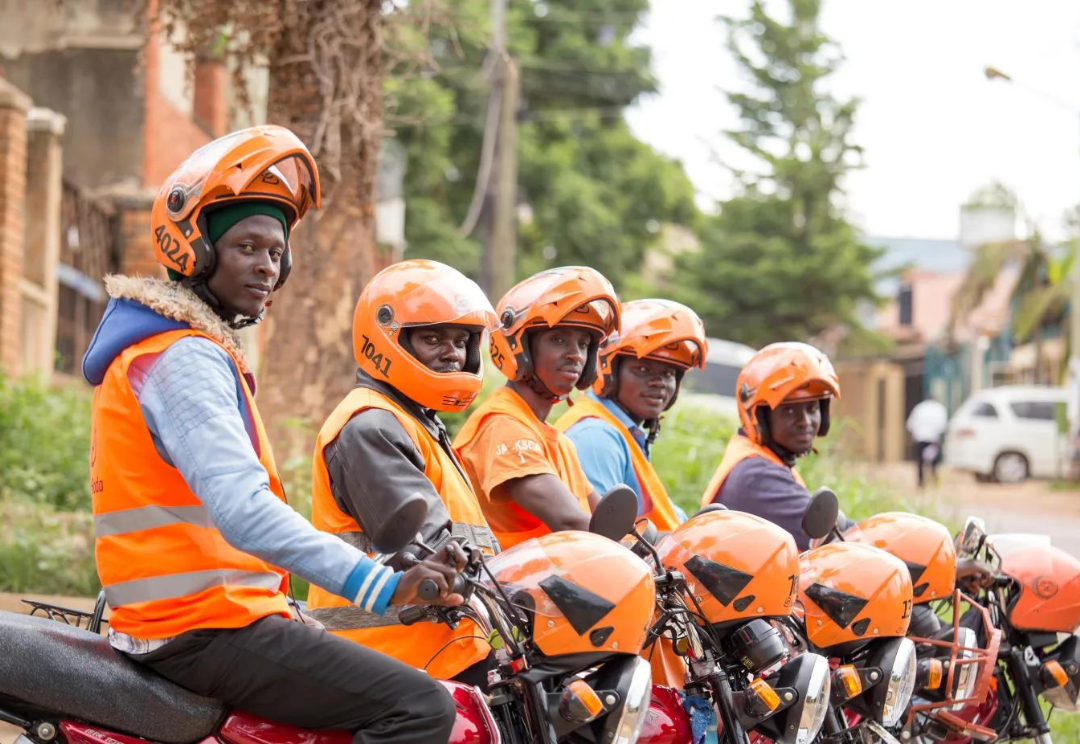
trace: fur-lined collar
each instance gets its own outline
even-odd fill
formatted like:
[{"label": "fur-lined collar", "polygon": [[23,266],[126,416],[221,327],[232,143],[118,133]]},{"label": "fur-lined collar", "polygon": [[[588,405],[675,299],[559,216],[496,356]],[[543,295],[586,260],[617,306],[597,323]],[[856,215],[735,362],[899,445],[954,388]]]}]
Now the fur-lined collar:
[{"label": "fur-lined collar", "polygon": [[110,297],[135,301],[165,317],[188,325],[192,328],[204,333],[218,341],[240,362],[245,373],[248,369],[238,334],[232,329],[201,299],[192,291],[178,282],[155,278],[119,275],[107,275],[105,279],[105,287]]}]

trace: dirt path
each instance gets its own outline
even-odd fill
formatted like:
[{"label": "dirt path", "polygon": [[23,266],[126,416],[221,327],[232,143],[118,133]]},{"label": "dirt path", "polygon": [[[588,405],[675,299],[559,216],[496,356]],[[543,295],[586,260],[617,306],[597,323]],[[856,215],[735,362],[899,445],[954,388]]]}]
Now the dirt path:
[{"label": "dirt path", "polygon": [[945,515],[960,523],[969,515],[983,517],[990,532],[1030,532],[1050,535],[1054,545],[1080,558],[1080,490],[1056,490],[1046,481],[1031,481],[1017,485],[979,483],[968,473],[944,469],[940,470],[938,483],[921,492],[917,489],[914,463],[897,463],[868,466],[868,472],[913,495],[914,500],[933,503]]}]

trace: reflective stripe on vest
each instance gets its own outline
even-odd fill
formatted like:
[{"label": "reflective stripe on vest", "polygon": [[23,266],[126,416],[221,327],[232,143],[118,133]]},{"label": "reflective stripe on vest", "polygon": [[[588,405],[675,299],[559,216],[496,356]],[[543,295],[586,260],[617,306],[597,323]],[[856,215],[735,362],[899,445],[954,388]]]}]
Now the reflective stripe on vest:
[{"label": "reflective stripe on vest", "polygon": [[612,426],[621,436],[628,448],[634,473],[641,489],[645,492],[650,508],[644,515],[662,532],[669,532],[678,527],[680,523],[670,499],[656,471],[626,426],[615,417],[602,403],[582,394],[574,403],[555,423],[555,427],[566,433],[574,424],[586,418],[597,418]]},{"label": "reflective stripe on vest", "polygon": [[128,380],[129,367],[142,356],[162,354],[172,344],[186,337],[205,338],[223,348],[232,360],[241,398],[252,428],[251,446],[266,471],[271,492],[283,499],[272,451],[247,384],[243,379],[241,362],[216,339],[198,331],[187,329],[158,334],[128,347],[116,356],[94,393],[91,440],[91,471],[96,565],[111,608],[110,623],[115,630],[141,639],[167,638],[200,628],[241,628],[271,614],[291,616],[282,590],[287,575],[259,558],[232,547],[217,530],[204,506],[175,467],[164,461],[155,446],[137,398]]},{"label": "reflective stripe on vest", "polygon": [[151,529],[171,524],[187,524],[204,527],[212,526],[209,515],[204,506],[174,506],[170,507],[151,505],[95,515],[93,519],[95,534],[99,538]]},{"label": "reflective stripe on vest", "polygon": [[[709,482],[702,497],[701,506],[703,508],[713,502],[718,496],[723,483],[737,464],[752,457],[761,457],[781,467],[787,467],[777,454],[767,447],[756,444],[743,434],[736,433],[729,441],[721,461]],[[796,469],[792,466],[791,473],[796,482],[805,487],[805,483]]]},{"label": "reflective stripe on vest", "polygon": [[[331,414],[320,431],[313,458],[312,522],[319,529],[333,534],[370,555],[373,547],[355,519],[341,509],[333,494],[324,457],[325,447],[337,438],[344,426],[360,411],[373,408],[392,413],[415,445],[425,464],[424,473],[443,501],[453,525],[452,532],[491,552],[497,552],[498,542],[487,525],[471,487],[455,461],[417,420],[387,396],[366,387],[353,390]],[[490,649],[485,641],[474,638],[479,632],[471,621],[462,622],[457,629],[425,623],[418,627],[404,626],[399,623],[396,609],[391,608],[384,616],[376,615],[313,585],[309,592],[307,613],[324,624],[329,631],[391,656],[407,664],[426,669],[434,677],[447,679],[486,657]]]},{"label": "reflective stripe on vest", "polygon": [[136,603],[177,598],[204,591],[213,587],[233,585],[259,587],[270,590],[278,590],[281,584],[281,576],[272,572],[250,572],[222,569],[217,569],[173,574],[139,579],[113,584],[105,588],[106,598],[110,606],[114,608]]}]

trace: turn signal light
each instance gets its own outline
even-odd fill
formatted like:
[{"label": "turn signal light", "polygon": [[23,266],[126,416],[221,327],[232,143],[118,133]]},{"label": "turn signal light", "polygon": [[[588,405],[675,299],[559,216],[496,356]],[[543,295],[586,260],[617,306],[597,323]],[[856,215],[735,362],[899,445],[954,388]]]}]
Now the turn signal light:
[{"label": "turn signal light", "polygon": [[1043,665],[1044,669],[1047,673],[1047,676],[1055,682],[1057,687],[1063,687],[1068,684],[1069,678],[1066,672],[1057,660],[1048,660]]},{"label": "turn signal light", "polygon": [[937,659],[930,659],[926,669],[926,679],[924,685],[924,689],[929,690],[936,690],[941,686],[944,670],[944,666],[941,660]]},{"label": "turn signal light", "polygon": [[604,706],[597,693],[583,679],[575,679],[566,685],[560,697],[559,708],[559,713],[565,720],[577,723],[587,723],[597,718],[604,710]]},{"label": "turn signal light", "polygon": [[781,702],[779,696],[770,684],[758,677],[751,682],[749,688],[752,695],[752,700],[756,701],[753,706],[762,712],[762,714],[774,712],[780,707]]},{"label": "turn signal light", "polygon": [[861,678],[856,668],[852,665],[842,665],[835,670],[834,675],[835,683],[838,683],[838,687],[844,691],[845,699],[850,699],[855,697],[862,693],[863,689]]}]

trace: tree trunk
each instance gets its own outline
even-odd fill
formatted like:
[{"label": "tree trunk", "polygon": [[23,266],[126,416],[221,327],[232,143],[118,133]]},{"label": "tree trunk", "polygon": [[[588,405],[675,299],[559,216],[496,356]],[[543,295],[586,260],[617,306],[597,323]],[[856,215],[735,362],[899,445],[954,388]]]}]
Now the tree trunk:
[{"label": "tree trunk", "polygon": [[[375,183],[382,124],[383,49],[381,36],[383,19],[380,0],[293,0],[286,31],[271,61],[268,122],[289,127],[309,146],[319,163],[323,192],[322,210],[310,213],[292,237],[293,267],[288,282],[267,314],[260,378],[260,407],[269,421],[272,434],[279,442],[297,418],[317,428],[353,384],[355,367],[351,341],[352,312],[359,293],[374,272],[376,249],[375,222]],[[310,449],[309,437],[304,438],[302,449]]]}]

